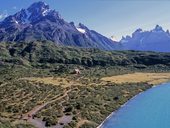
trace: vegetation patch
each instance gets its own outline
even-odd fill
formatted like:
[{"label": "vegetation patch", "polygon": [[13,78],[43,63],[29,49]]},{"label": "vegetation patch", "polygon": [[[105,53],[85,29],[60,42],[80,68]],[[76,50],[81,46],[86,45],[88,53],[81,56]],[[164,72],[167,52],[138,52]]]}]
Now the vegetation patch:
[{"label": "vegetation patch", "polygon": [[[142,52],[136,51],[103,51],[96,49],[83,49],[68,47],[62,47],[49,42],[39,42],[38,41],[26,43],[22,42],[14,43],[0,43],[0,49],[3,49],[0,54],[0,120],[0,127],[5,128],[30,128],[37,127],[41,128],[45,126],[49,127],[53,126],[67,128],[95,128],[111,113],[116,110],[122,105],[135,95],[152,87],[153,85],[168,81],[170,77],[170,57],[169,53]],[[78,73],[75,73],[75,69],[79,71]],[[38,122],[39,126],[36,125]]]},{"label": "vegetation patch", "polygon": [[51,84],[52,85],[61,86],[65,88],[65,87],[69,87],[71,85],[78,85],[82,84],[77,81],[72,81],[74,80],[58,77],[28,77],[26,78],[22,78],[20,79],[26,80],[33,81],[31,82],[38,83]]}]

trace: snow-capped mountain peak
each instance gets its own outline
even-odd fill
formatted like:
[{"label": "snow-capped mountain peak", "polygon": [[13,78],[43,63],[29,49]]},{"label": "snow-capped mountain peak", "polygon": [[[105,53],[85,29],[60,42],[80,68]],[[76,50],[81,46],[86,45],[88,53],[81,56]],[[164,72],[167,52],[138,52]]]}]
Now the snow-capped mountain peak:
[{"label": "snow-capped mountain peak", "polygon": [[164,31],[162,27],[158,25],[155,25],[157,26],[153,29],[149,31],[144,31],[137,29],[132,35],[132,37],[128,36],[127,35],[124,39],[123,37],[120,42],[123,47],[124,50],[134,50],[151,51],[168,52],[170,51],[170,37],[169,30],[165,31]]},{"label": "snow-capped mountain peak", "polygon": [[69,23],[62,19],[58,12],[54,10],[51,10],[48,5],[43,2],[36,2],[26,9],[23,9],[13,15],[11,15],[6,18],[1,22],[0,23],[0,41],[11,41],[13,42],[24,41],[28,42],[38,40],[49,40],[54,42],[58,44],[72,46],[88,48],[96,48],[108,50],[112,50],[115,49],[114,45],[114,41],[113,41],[102,35],[93,30],[87,29],[89,28],[82,24],[81,23],[76,27],[73,22]]},{"label": "snow-capped mountain peak", "polygon": [[40,2],[33,3],[27,10],[32,13],[38,14],[42,14],[50,9],[49,7],[50,6],[45,3],[40,1]]},{"label": "snow-capped mountain peak", "polygon": [[29,18],[27,18],[31,21],[34,21],[38,19],[36,18],[40,18],[40,17],[48,15],[51,10],[50,11],[49,5],[48,5],[45,3],[40,1],[40,2],[33,3],[26,11],[27,11],[27,14],[29,14]]},{"label": "snow-capped mountain peak", "polygon": [[[56,21],[58,19],[62,19],[58,12],[54,10],[51,10],[47,4],[43,2],[35,2],[37,3],[33,3],[31,6],[26,9],[22,9],[18,12],[17,13],[6,18],[4,20],[5,24],[7,22],[11,22],[22,25],[23,24],[28,24],[33,25],[31,24],[47,16],[49,19],[49,16],[51,20]],[[16,21],[18,22],[15,22]]]}]

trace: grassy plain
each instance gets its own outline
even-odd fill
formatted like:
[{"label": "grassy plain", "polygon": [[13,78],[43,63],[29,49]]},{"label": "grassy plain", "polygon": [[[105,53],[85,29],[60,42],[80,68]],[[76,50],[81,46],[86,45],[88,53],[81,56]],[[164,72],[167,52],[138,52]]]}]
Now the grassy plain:
[{"label": "grassy plain", "polygon": [[126,74],[113,76],[100,78],[102,79],[101,80],[109,82],[118,83],[116,84],[129,83],[138,83],[142,82],[150,84],[154,84],[154,85],[162,83],[167,82],[170,80],[170,73],[150,73],[142,72],[144,73],[136,72],[137,73]]}]

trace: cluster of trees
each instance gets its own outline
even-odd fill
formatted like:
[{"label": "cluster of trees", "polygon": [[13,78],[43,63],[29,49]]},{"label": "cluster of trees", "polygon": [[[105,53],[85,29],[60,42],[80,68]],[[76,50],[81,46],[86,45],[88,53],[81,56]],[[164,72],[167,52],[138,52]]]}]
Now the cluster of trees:
[{"label": "cluster of trees", "polygon": [[152,65],[161,64],[168,66],[170,65],[169,60],[170,62],[170,54],[168,53],[143,52],[133,51],[101,51],[97,49],[88,49],[76,48],[57,46],[56,44],[49,42],[33,42],[27,43],[22,42],[18,43],[1,43],[0,45],[0,49],[3,49],[1,53],[0,54],[1,61],[4,61],[10,63],[15,63],[24,64],[23,60],[24,61],[28,61],[31,63],[48,63],[52,64],[56,63],[67,64],[75,64],[89,66],[89,67],[98,65],[103,66],[109,65],[113,66],[117,65],[122,66],[140,64],[148,66]]}]

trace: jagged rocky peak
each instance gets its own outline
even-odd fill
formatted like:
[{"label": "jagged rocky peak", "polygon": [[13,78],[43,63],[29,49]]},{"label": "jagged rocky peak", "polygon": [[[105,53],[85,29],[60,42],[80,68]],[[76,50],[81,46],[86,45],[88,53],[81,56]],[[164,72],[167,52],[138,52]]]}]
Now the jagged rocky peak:
[{"label": "jagged rocky peak", "polygon": [[33,3],[27,10],[31,13],[34,14],[40,14],[45,15],[45,13],[49,11],[50,8],[48,7],[50,6],[45,3],[41,1]]},{"label": "jagged rocky peak", "polygon": [[113,46],[113,41],[102,35],[90,29],[89,29],[84,25],[80,23],[78,26],[75,26],[73,22],[69,23],[62,18],[56,10],[51,10],[49,6],[43,2],[39,1],[41,2],[36,2],[26,9],[23,9],[16,13],[16,14],[8,16],[7,18],[0,23],[0,41],[24,41],[28,42],[38,40],[49,40],[62,45],[90,48],[96,48],[108,50],[111,50],[115,48],[115,46]]},{"label": "jagged rocky peak", "polygon": [[27,24],[25,23],[29,24],[39,20],[40,19],[46,16],[48,16],[48,19],[53,19],[51,20],[56,21],[58,19],[62,19],[58,12],[54,10],[51,10],[49,6],[50,5],[48,5],[45,3],[40,1],[40,2],[33,3],[31,6],[26,9],[20,9],[22,10],[18,12],[12,16],[11,15],[11,19],[15,19],[15,22],[18,23]]},{"label": "jagged rocky peak", "polygon": [[121,43],[125,50],[134,50],[151,51],[168,52],[170,51],[169,49],[170,45],[170,37],[169,30],[165,31],[161,26],[157,25],[156,25],[154,29],[145,31],[137,30],[133,33],[131,38],[122,38]]},{"label": "jagged rocky peak", "polygon": [[139,33],[144,31],[140,28],[136,30],[135,33]]},{"label": "jagged rocky peak", "polygon": [[49,14],[50,10],[49,4],[48,6],[46,3],[40,1],[38,2],[33,3],[30,7],[27,7],[29,8],[25,10],[27,17],[29,21],[33,22],[42,17],[43,16],[45,16]]},{"label": "jagged rocky peak", "polygon": [[153,32],[164,32],[163,28],[159,25],[156,25],[154,29],[153,28]]},{"label": "jagged rocky peak", "polygon": [[88,30],[88,29],[84,24],[80,23],[78,24],[78,28],[80,28]]},{"label": "jagged rocky peak", "polygon": [[73,21],[69,23],[72,24],[70,25],[75,26],[75,23]]},{"label": "jagged rocky peak", "polygon": [[169,36],[170,34],[169,30],[168,29],[166,32]]}]

